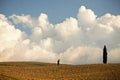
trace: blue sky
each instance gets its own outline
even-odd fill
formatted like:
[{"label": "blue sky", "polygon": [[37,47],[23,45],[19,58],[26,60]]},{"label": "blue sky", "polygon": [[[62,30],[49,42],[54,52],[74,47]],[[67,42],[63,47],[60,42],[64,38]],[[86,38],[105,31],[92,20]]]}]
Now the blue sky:
[{"label": "blue sky", "polygon": [[105,14],[106,13],[110,13],[114,15],[116,15],[120,14],[120,8],[119,3],[120,5],[120,0],[9,0],[11,1],[7,0],[0,0],[0,13],[5,14],[3,15],[9,16],[13,14],[21,15],[22,14],[26,14],[24,15],[28,14],[34,17],[37,17],[41,14],[39,13],[44,13],[48,15],[50,22],[52,22],[54,24],[64,21],[66,18],[71,17],[76,17],[78,12],[78,10],[82,5],[88,8],[93,10],[97,16],[101,16]]}]

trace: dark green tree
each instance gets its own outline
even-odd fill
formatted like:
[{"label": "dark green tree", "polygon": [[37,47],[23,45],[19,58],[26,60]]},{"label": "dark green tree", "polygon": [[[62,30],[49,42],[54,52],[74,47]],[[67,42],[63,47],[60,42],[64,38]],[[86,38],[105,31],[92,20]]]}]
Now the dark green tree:
[{"label": "dark green tree", "polygon": [[60,63],[60,59],[58,59],[57,63],[58,67]]},{"label": "dark green tree", "polygon": [[107,64],[107,50],[106,45],[104,45],[103,52],[103,63],[106,64]]}]

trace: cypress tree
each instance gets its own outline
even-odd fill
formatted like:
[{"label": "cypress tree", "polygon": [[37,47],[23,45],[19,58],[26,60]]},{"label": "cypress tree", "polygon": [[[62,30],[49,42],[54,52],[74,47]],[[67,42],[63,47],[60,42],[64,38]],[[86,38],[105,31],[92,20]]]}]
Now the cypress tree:
[{"label": "cypress tree", "polygon": [[103,63],[106,64],[107,64],[107,50],[106,45],[104,45],[103,52]]}]

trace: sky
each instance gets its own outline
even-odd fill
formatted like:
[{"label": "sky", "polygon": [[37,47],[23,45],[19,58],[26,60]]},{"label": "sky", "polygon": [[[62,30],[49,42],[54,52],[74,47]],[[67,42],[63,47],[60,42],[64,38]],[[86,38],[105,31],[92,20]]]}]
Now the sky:
[{"label": "sky", "polygon": [[83,5],[88,8],[92,9],[96,14],[97,16],[101,16],[106,13],[110,13],[116,15],[120,14],[120,8],[119,10],[120,6],[119,5],[120,1],[118,0],[108,0],[110,1],[106,0],[43,0],[45,1],[41,0],[35,0],[37,1],[31,0],[30,1],[24,0],[13,0],[9,1],[5,0],[0,0],[0,13],[5,14],[7,16],[9,16],[13,14],[21,15],[22,14],[26,14],[26,15],[28,14],[33,16],[34,17],[38,17],[40,13],[46,13],[49,17],[50,22],[52,22],[54,24],[61,22],[67,18],[73,16],[71,17],[76,17],[76,13],[78,12],[79,7]]},{"label": "sky", "polygon": [[120,63],[120,34],[119,36],[120,30],[120,7],[119,5],[120,1],[118,0],[28,0],[10,0],[12,1],[4,0],[0,0],[0,55],[0,61],[30,61],[49,62],[54,63],[59,59],[61,59],[61,63],[70,64],[87,64],[102,63],[102,53],[104,45],[106,45],[108,50],[108,63]]}]

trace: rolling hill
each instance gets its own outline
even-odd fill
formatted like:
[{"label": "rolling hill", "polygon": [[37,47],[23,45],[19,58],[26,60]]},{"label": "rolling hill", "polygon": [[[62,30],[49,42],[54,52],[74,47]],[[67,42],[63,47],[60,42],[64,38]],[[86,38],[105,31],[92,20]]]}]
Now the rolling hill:
[{"label": "rolling hill", "polygon": [[58,66],[56,64],[52,63],[48,63],[32,62],[0,62],[0,80],[120,80],[120,64],[94,64],[78,65],[72,65],[62,64]]}]

